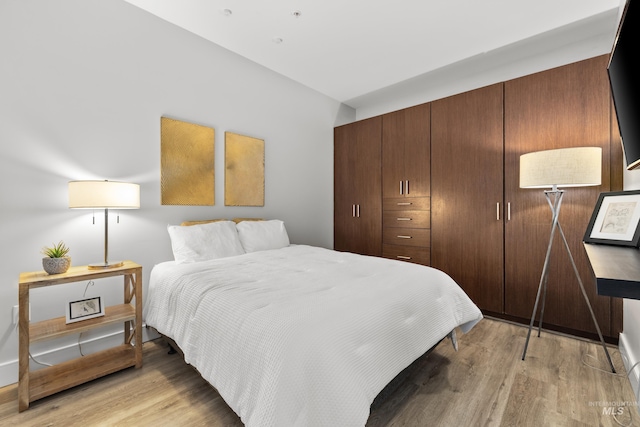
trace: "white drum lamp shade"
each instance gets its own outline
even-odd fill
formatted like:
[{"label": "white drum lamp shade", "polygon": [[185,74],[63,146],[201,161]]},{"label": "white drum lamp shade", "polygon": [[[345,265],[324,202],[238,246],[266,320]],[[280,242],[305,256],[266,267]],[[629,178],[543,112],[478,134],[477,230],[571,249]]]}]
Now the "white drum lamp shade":
[{"label": "white drum lamp shade", "polygon": [[97,269],[117,267],[123,265],[122,261],[109,262],[108,257],[108,213],[109,209],[138,209],[140,206],[140,190],[138,184],[110,181],[105,181],[90,180],[86,181],[69,181],[68,186],[69,208],[80,209],[104,209],[105,215],[104,244],[104,261],[99,263],[90,264],[89,268]]},{"label": "white drum lamp shade", "polygon": [[113,209],[138,209],[140,206],[140,190],[138,184],[110,181],[70,181],[68,184],[69,208],[77,208],[96,209],[100,208]]},{"label": "white drum lamp shade", "polygon": [[601,184],[602,149],[598,147],[575,147],[534,152],[521,155],[520,160],[520,188],[566,187],[596,186]]}]

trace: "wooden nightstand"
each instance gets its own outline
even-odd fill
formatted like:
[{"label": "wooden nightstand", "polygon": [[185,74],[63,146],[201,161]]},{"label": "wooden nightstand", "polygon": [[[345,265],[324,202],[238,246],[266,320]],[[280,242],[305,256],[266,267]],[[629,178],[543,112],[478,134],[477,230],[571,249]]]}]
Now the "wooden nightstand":
[{"label": "wooden nightstand", "polygon": [[[66,389],[131,366],[142,367],[142,266],[130,261],[125,261],[121,267],[105,269],[90,269],[86,266],[71,267],[65,274],[49,275],[43,271],[24,273],[20,273],[19,286],[19,379],[18,394],[19,412],[28,409],[31,402]],[[106,307],[104,316],[67,324],[65,316],[34,323],[29,322],[29,293],[30,289],[105,278],[115,276],[124,276],[124,300],[123,304]],[[31,372],[29,366],[29,348],[31,343],[77,334],[99,327],[116,323],[124,323],[124,343],[121,345]]]}]

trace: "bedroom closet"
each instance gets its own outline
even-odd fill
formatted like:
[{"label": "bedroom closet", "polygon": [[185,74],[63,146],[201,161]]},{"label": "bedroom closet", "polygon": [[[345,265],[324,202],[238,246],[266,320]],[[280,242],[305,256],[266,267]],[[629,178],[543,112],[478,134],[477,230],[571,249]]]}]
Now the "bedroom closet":
[{"label": "bedroom closet", "polygon": [[375,256],[381,256],[382,222],[381,169],[382,119],[380,116],[334,128],[334,246],[336,250]]},{"label": "bedroom closet", "polygon": [[[519,156],[528,152],[575,146],[600,146],[603,150],[602,186],[566,189],[560,220],[603,334],[615,341],[622,327],[622,300],[597,295],[582,243],[582,238],[600,192],[622,190],[622,155],[606,72],[607,54],[583,61],[481,88],[399,111],[336,128],[335,223],[336,249],[367,253],[362,250],[348,249],[345,239],[355,248],[355,242],[366,239],[385,256],[396,257],[388,249],[402,246],[386,219],[394,217],[392,213],[413,197],[430,218],[427,226],[415,229],[428,232],[429,264],[450,274],[485,313],[529,324],[551,228],[551,213],[542,190],[519,189]],[[593,336],[595,329],[568,259],[557,240],[554,245],[545,312],[545,326],[577,335]],[[366,199],[380,202],[377,220],[372,216],[364,234],[351,234],[346,223],[356,199],[363,196],[365,189],[355,190],[346,169],[352,173],[359,168],[367,171]],[[346,146],[361,146],[363,137],[368,139],[369,154],[349,157]],[[408,149],[402,132],[422,134],[422,143]],[[428,183],[412,184],[415,175],[421,175]],[[401,194],[406,188],[409,179],[409,194]],[[380,147],[379,158],[374,154],[376,147]],[[353,194],[345,199],[345,191]]]},{"label": "bedroom closet", "polygon": [[432,266],[445,271],[459,283],[470,297],[481,309],[499,313],[503,312],[504,284],[504,228],[503,173],[503,84],[501,83],[432,102],[432,198],[433,202],[432,211]]},{"label": "bedroom closet", "polygon": [[[612,170],[611,165],[623,164],[618,143],[611,138],[611,106],[605,55],[432,102],[432,265],[449,273],[485,312],[527,323],[532,313],[551,228],[551,213],[542,190],[519,189],[519,157],[525,153],[550,149],[583,146],[600,146],[603,150],[602,184],[598,187],[570,188],[566,190],[560,220],[603,334],[615,340],[621,329],[621,301],[597,295],[582,242],[583,236],[600,192],[619,190],[621,170]],[[560,238],[557,234],[551,259],[544,319],[545,326],[571,333],[586,335],[597,333]]]},{"label": "bedroom closet", "polygon": [[383,218],[382,255],[387,258],[403,260],[430,266],[430,104],[428,103],[382,115],[382,180]]}]

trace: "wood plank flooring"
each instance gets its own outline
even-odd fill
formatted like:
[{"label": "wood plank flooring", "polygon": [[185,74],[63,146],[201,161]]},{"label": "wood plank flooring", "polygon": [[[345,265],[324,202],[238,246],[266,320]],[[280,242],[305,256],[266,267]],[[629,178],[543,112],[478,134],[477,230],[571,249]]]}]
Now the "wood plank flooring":
[{"label": "wood plank flooring", "polygon": [[[615,347],[609,347],[618,375],[607,372],[607,362],[600,344],[543,331],[541,338],[532,335],[525,362],[520,359],[527,331],[526,327],[486,318],[467,334],[459,335],[459,351],[455,353],[449,340],[444,340],[430,353],[420,358],[393,381],[373,403],[367,426],[612,426],[627,425],[640,426],[640,415],[620,357]],[[0,389],[0,425],[5,426],[222,426],[242,426],[241,422],[220,397],[193,369],[185,364],[178,355],[169,355],[162,339],[144,343],[144,367],[138,370],[131,368],[32,403],[30,409],[19,414],[17,410],[17,388],[14,384]]]}]

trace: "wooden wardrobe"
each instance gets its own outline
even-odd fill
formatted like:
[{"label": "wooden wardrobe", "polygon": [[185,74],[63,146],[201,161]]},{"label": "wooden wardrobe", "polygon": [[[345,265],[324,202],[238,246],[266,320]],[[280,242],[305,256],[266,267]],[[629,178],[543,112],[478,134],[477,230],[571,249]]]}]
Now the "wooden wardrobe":
[{"label": "wooden wardrobe", "polygon": [[[622,155],[606,72],[607,56],[601,56],[481,88],[374,118],[336,128],[335,222],[336,250],[350,250],[342,239],[349,234],[345,221],[356,195],[344,200],[345,188],[353,188],[354,183],[345,179],[345,162],[353,170],[360,168],[368,170],[367,198],[380,200],[382,208],[377,212],[379,225],[367,227],[367,239],[386,256],[396,255],[385,250],[389,238],[387,214],[392,202],[403,203],[414,195],[401,194],[404,179],[398,170],[420,169],[423,176],[429,175],[429,182],[418,187],[427,189],[415,195],[430,218],[428,225],[428,262],[421,262],[443,270],[453,277],[486,314],[528,323],[531,316],[551,228],[551,211],[541,190],[519,189],[519,156],[528,152],[576,146],[598,146],[603,148],[602,186],[566,189],[560,220],[603,334],[614,342],[622,328],[622,300],[596,295],[592,274],[582,244],[582,239],[599,193],[622,190]],[[545,327],[592,338],[596,330],[558,235],[552,253],[545,312]],[[377,123],[368,133],[368,148],[380,147],[379,158],[372,153],[356,158],[346,153],[344,145],[361,145],[363,122]],[[413,151],[410,157],[411,168],[399,164],[407,165],[406,146],[402,132],[413,129],[422,134],[421,148],[429,147],[429,151]]]}]

